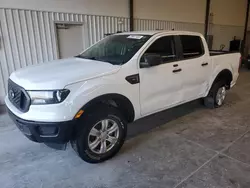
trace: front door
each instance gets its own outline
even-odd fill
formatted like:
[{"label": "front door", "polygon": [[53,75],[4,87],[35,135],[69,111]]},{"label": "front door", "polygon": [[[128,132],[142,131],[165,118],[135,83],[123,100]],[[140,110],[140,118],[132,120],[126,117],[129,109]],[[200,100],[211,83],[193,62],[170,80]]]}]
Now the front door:
[{"label": "front door", "polygon": [[177,57],[176,52],[175,45],[175,41],[173,36],[164,36],[156,39],[149,47],[145,52],[140,61],[141,64],[144,64],[144,55],[149,54],[159,54],[162,59],[162,64],[155,66],[143,68],[139,68],[140,80],[140,94],[141,114],[144,116],[167,108],[175,105],[179,103],[182,98],[182,94],[181,90],[182,84],[180,68],[176,66]]}]

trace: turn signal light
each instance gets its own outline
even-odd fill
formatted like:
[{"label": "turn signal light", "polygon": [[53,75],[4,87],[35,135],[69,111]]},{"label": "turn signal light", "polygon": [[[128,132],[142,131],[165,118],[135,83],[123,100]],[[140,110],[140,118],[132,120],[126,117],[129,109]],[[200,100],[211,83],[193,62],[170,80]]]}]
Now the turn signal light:
[{"label": "turn signal light", "polygon": [[77,119],[81,117],[81,116],[84,112],[84,110],[81,110],[75,115],[75,119]]}]

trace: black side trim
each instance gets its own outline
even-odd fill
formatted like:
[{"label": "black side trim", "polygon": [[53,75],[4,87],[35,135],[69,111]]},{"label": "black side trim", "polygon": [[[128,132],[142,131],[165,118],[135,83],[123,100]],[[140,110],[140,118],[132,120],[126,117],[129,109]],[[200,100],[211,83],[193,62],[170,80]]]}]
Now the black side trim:
[{"label": "black side trim", "polygon": [[83,106],[84,107],[80,108],[86,112],[83,114],[87,114],[89,110],[90,110],[103,103],[105,104],[109,102],[107,101],[115,101],[115,102],[119,109],[121,109],[124,114],[125,117],[129,123],[134,122],[135,112],[133,105],[130,100],[126,97],[120,94],[114,93],[109,93],[111,94],[107,94],[99,96],[93,99]]},{"label": "black side trim", "polygon": [[177,57],[177,61],[181,60],[182,58],[183,60],[182,46],[181,42],[180,37],[181,36],[178,35],[174,36],[175,46],[175,48]]},{"label": "black side trim", "polygon": [[134,74],[136,75],[131,75],[126,77],[125,79],[131,84],[135,84],[140,83],[140,79],[139,74]]},{"label": "black side trim", "polygon": [[215,50],[211,50],[209,52],[211,57],[212,56],[223,55],[227,54],[240,53],[239,51],[229,51]]}]

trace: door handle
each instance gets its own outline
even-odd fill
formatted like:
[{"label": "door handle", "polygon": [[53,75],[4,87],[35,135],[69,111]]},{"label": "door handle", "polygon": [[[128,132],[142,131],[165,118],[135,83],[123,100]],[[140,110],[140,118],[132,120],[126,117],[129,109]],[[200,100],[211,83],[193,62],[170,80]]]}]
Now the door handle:
[{"label": "door handle", "polygon": [[178,67],[178,64],[174,64],[173,67]]},{"label": "door handle", "polygon": [[177,70],[173,70],[173,73],[181,72],[183,70],[181,69],[175,69]]},{"label": "door handle", "polygon": [[207,61],[206,63],[202,63],[201,66],[207,66],[208,65]]}]

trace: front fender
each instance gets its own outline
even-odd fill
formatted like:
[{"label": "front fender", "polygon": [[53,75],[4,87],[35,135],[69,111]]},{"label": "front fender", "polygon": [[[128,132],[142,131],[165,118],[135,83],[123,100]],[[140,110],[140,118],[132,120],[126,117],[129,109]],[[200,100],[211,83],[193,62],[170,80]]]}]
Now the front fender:
[{"label": "front fender", "polygon": [[72,120],[74,117],[73,113],[74,114],[75,114],[86,104],[94,99],[104,95],[112,94],[116,94],[121,95],[127,98],[132,104],[134,108],[135,118],[137,120],[140,115],[139,90],[139,84],[132,85],[128,83],[125,79],[121,81],[120,82],[118,78],[114,83],[115,78],[113,76],[109,76],[104,78],[104,77],[96,79],[86,81],[69,85],[66,88],[70,90],[71,92],[67,99],[67,101],[71,109],[72,113]]}]

